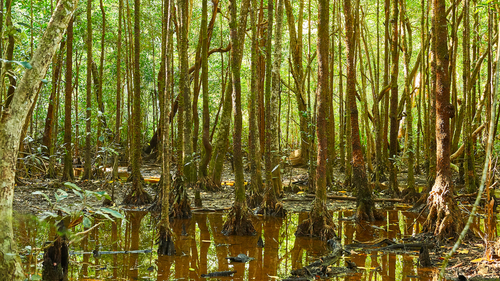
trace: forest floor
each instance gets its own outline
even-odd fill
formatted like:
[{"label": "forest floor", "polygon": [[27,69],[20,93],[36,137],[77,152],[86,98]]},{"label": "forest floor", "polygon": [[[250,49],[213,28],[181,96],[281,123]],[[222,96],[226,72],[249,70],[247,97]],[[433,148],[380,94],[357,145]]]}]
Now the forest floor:
[{"label": "forest floor", "polygon": [[[480,238],[482,234],[481,225],[472,231],[474,235],[470,235],[462,244],[457,254],[451,259],[446,273],[448,278],[457,278],[460,274],[469,278],[474,276],[488,278],[500,278],[500,240],[492,241],[485,247],[485,239]],[[13,207],[15,212],[33,214],[38,215],[52,208],[51,204],[42,196],[32,194],[37,190],[49,196],[51,201],[55,202],[55,193],[59,188],[68,191],[67,187],[58,180],[30,178],[32,179],[21,179],[27,184],[16,186]],[[301,168],[285,167],[283,175],[283,183],[284,191],[282,199],[285,209],[292,212],[305,212],[309,211],[314,196],[307,193],[307,185],[292,184],[298,181],[307,181],[307,169]],[[207,212],[229,210],[233,204],[234,194],[234,178],[230,164],[226,163],[223,175],[223,189],[218,192],[201,192],[203,207],[195,208],[193,199],[191,203],[193,212]],[[110,194],[114,193],[115,201],[119,206],[131,184],[124,181],[112,181],[108,179],[79,182],[74,183],[83,189],[94,191],[105,191]],[[328,195],[333,196],[338,200],[329,200],[328,208],[333,211],[354,209],[356,202],[351,200],[342,200],[341,196],[347,198],[353,194],[340,184],[344,181],[343,174],[337,171],[334,186],[329,189]],[[454,244],[450,239],[449,241],[440,242],[436,248],[430,250],[430,255],[433,266],[438,266],[444,257]],[[406,210],[410,209],[411,205],[400,202],[383,201],[383,198],[390,198],[383,191],[377,192],[376,198],[380,199],[377,203],[377,209],[396,209]],[[142,168],[141,172],[145,179],[158,179],[160,175],[160,167],[155,164],[148,164]],[[69,209],[81,207],[81,199],[75,194],[68,192],[68,197],[59,203]],[[475,198],[469,197],[460,198],[462,211],[466,211],[471,208],[470,204]],[[90,208],[102,206],[102,201],[91,197],[85,204]],[[145,184],[145,189],[153,198],[156,193],[156,183]],[[424,187],[427,183],[425,177],[418,175],[415,182],[418,187]],[[401,172],[398,179],[401,186],[406,186],[406,173]],[[494,258],[484,259],[485,252],[491,250]],[[412,240],[422,242],[425,236],[416,235]],[[147,206],[140,207],[120,206],[128,209],[133,208],[146,209]],[[189,198],[194,198],[194,189],[188,191]],[[425,214],[419,214],[417,219],[424,220]],[[483,207],[480,212],[484,213]]]}]

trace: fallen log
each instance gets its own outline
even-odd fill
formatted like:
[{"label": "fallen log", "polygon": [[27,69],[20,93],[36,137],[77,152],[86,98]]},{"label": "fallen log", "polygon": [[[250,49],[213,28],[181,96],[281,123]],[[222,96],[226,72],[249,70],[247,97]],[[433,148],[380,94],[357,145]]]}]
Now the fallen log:
[{"label": "fallen log", "polygon": [[229,277],[233,275],[237,271],[221,271],[219,272],[215,272],[204,274],[201,275],[202,278],[222,277]]},{"label": "fallen log", "polygon": [[[327,198],[329,199],[336,200],[355,201],[358,199],[356,197],[346,196],[340,196],[328,195]],[[405,201],[403,199],[393,198],[374,198],[373,201],[376,202],[390,202],[401,203]],[[312,198],[316,196],[313,194],[306,194],[306,197]]]}]

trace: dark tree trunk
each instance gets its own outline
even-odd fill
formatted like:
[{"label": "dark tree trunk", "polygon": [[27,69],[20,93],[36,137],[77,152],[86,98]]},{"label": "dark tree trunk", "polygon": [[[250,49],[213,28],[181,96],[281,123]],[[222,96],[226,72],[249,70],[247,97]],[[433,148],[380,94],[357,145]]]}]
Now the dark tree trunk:
[{"label": "dark tree trunk", "polygon": [[66,67],[65,80],[66,78],[65,89],[65,119],[64,142],[65,149],[64,164],[64,169],[61,181],[74,180],[73,168],[72,163],[72,124],[71,120],[72,100],[72,80],[73,76],[72,65],[73,61],[72,57],[73,45],[73,23],[74,19],[71,19],[68,25],[67,32],[67,46]]}]

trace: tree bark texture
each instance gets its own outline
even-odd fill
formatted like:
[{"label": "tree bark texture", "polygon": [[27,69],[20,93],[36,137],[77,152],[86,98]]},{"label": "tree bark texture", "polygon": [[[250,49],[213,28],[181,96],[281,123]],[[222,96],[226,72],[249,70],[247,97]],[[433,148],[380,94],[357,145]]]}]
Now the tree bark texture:
[{"label": "tree bark texture", "polygon": [[0,270],[1,271],[0,280],[24,280],[22,271],[20,258],[17,254],[13,235],[12,220],[12,206],[14,191],[15,167],[19,145],[19,140],[22,126],[31,107],[38,89],[42,85],[41,81],[44,77],[70,20],[77,5],[77,0],[60,0],[44,33],[30,63],[32,68],[27,70],[19,82],[13,96],[12,102],[2,113],[0,121],[0,171],[1,175],[0,180],[0,222]]}]

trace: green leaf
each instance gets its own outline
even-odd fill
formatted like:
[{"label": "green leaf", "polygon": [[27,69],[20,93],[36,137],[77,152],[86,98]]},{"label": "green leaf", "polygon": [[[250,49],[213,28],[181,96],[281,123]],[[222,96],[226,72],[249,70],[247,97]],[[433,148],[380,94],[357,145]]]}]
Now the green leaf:
[{"label": "green leaf", "polygon": [[59,194],[59,201],[64,199],[68,197],[68,193],[65,191],[61,189],[58,189],[56,193],[57,194]]},{"label": "green leaf", "polygon": [[46,79],[41,79],[41,81],[43,84],[47,84],[50,82]]},{"label": "green leaf", "polygon": [[75,189],[71,190],[82,199],[84,198],[82,193],[81,193]]},{"label": "green leaf", "polygon": [[123,219],[124,217],[121,213],[115,210],[108,208],[101,208],[100,210],[113,216],[116,218],[120,218]]},{"label": "green leaf", "polygon": [[57,214],[53,212],[46,211],[42,213],[40,217],[41,220],[44,220],[50,217],[55,218],[59,217],[58,216]]},{"label": "green leaf", "polygon": [[92,223],[90,219],[86,216],[84,216],[83,220],[83,224],[85,228],[90,228],[92,225]]},{"label": "green leaf", "polygon": [[44,196],[46,200],[50,202],[50,200],[47,194],[44,193],[40,191],[36,191],[31,194],[33,195],[42,195]]},{"label": "green leaf", "polygon": [[194,273],[195,269],[193,268],[189,268],[189,271],[193,271]]},{"label": "green leaf", "polygon": [[21,66],[22,66],[27,69],[32,69],[32,67],[30,63],[29,62],[21,61],[10,60],[2,59],[0,57],[0,61],[1,61],[9,63],[15,63]]},{"label": "green leaf", "polygon": [[76,184],[69,182],[65,182],[64,185],[70,188],[75,189],[79,191],[81,191],[81,188],[76,185]]},{"label": "green leaf", "polygon": [[104,213],[99,210],[98,210],[94,213],[99,214],[103,216],[109,220],[113,222],[115,221],[108,215],[109,214]]},{"label": "green leaf", "polygon": [[60,206],[59,206],[56,208],[68,214],[72,213],[71,212],[68,208]]}]

